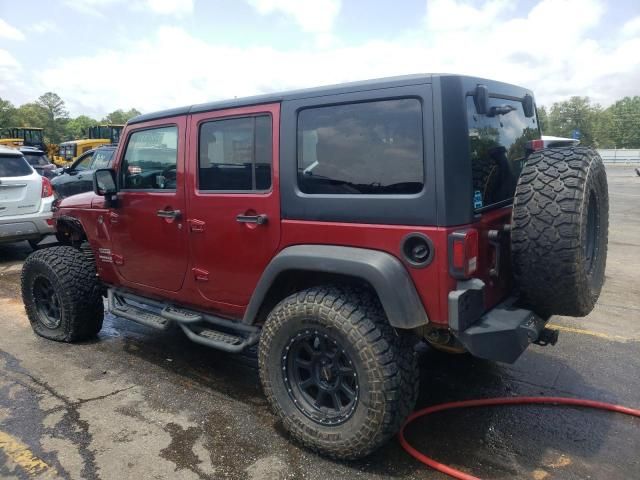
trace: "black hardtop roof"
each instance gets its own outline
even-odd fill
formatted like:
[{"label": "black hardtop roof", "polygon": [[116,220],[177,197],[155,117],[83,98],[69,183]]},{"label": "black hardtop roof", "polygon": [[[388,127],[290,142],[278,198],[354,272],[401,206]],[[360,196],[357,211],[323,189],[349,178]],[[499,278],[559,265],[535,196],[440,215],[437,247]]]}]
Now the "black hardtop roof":
[{"label": "black hardtop roof", "polygon": [[128,124],[144,122],[152,120],[193,113],[203,112],[227,108],[241,107],[314,97],[374,89],[395,87],[425,83],[430,83],[433,77],[442,74],[414,74],[408,75],[352,82],[333,85],[266,94],[179,107],[140,115],[128,121]]},{"label": "black hardtop roof", "polygon": [[470,87],[478,83],[485,83],[491,86],[519,93],[523,91],[530,93],[527,89],[497,81],[472,76],[441,73],[423,73],[374,79],[303,89],[218,101],[174,108],[140,115],[128,121],[128,124],[132,124],[176,116],[224,109],[242,107],[315,97],[350,93],[354,92],[432,83],[434,77],[450,81],[457,81]]}]

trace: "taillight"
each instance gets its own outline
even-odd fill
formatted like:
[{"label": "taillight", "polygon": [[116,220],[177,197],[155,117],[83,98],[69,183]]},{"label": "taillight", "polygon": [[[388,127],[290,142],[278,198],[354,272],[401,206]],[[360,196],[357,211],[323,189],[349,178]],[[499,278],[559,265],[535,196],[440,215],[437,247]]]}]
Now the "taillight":
[{"label": "taillight", "polygon": [[51,183],[49,179],[45,177],[42,177],[42,184],[41,197],[44,198],[48,197],[52,195],[53,195],[53,189]]},{"label": "taillight", "polygon": [[467,279],[476,272],[478,259],[478,231],[474,229],[468,229],[454,232],[449,235],[449,269],[450,273],[454,278],[461,279]]},{"label": "taillight", "polygon": [[539,139],[528,141],[526,145],[526,149],[533,152],[544,149],[544,140],[540,139]]}]

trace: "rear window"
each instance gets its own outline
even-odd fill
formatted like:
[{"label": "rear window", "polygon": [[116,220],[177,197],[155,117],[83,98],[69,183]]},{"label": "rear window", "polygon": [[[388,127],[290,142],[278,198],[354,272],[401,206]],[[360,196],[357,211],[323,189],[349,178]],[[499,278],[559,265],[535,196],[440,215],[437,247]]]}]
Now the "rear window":
[{"label": "rear window", "polygon": [[421,103],[418,99],[409,98],[311,108],[300,111],[298,119],[298,186],[303,193],[314,194],[416,194],[423,190],[424,180],[422,120]]},{"label": "rear window", "polygon": [[493,206],[499,206],[513,198],[517,181],[525,161],[527,152],[526,145],[528,141],[541,138],[535,114],[532,118],[526,118],[521,101],[489,97],[489,114],[477,114],[473,96],[468,96],[466,100],[468,121],[469,139],[474,194],[473,198],[474,208],[478,210]]},{"label": "rear window", "polygon": [[44,166],[48,164],[49,163],[48,159],[46,155],[38,154],[24,154],[25,157],[28,163],[33,166]]},{"label": "rear window", "polygon": [[26,160],[21,156],[0,156],[0,177],[16,177],[27,176],[31,174],[32,170]]}]

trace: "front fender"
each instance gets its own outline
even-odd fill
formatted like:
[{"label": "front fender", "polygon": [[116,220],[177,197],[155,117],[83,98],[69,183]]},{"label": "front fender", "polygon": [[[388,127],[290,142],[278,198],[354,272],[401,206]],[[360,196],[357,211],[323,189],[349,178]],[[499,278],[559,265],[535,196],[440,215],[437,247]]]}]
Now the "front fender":
[{"label": "front fender", "polygon": [[280,274],[290,270],[329,273],[359,278],[369,283],[377,294],[390,324],[395,328],[410,329],[422,326],[428,323],[429,319],[411,278],[403,264],[395,257],[387,253],[375,250],[340,246],[314,245],[298,245],[286,248],[273,258],[263,273],[252,296],[244,316],[243,323],[252,324],[256,319],[260,308],[271,286]]}]

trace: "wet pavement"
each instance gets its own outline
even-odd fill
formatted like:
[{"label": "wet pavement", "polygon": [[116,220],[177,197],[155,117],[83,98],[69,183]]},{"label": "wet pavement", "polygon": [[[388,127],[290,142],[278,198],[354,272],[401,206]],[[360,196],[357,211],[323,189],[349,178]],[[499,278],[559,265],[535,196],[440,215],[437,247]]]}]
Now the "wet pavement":
[{"label": "wet pavement", "polygon": [[[180,332],[158,332],[109,316],[98,340],[74,345],[59,344],[36,337],[29,327],[19,295],[19,266],[30,250],[26,243],[0,246],[0,476],[11,478],[73,478],[102,479],[141,478],[321,479],[344,478],[448,479],[426,468],[406,455],[395,440],[367,459],[351,463],[326,460],[291,443],[270,410],[260,389],[255,359],[251,356],[229,356],[189,342]],[[498,396],[533,395],[585,397],[640,408],[640,180],[630,167],[608,168],[611,202],[610,237],[607,282],[597,308],[585,319],[555,318],[551,321],[562,329],[557,347],[532,347],[512,366],[427,351],[422,356],[420,407],[447,401]],[[418,448],[444,462],[484,478],[575,479],[640,479],[640,420],[609,413],[562,407],[524,406],[451,411],[418,421],[408,429],[408,439]]]}]

